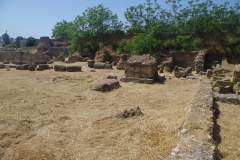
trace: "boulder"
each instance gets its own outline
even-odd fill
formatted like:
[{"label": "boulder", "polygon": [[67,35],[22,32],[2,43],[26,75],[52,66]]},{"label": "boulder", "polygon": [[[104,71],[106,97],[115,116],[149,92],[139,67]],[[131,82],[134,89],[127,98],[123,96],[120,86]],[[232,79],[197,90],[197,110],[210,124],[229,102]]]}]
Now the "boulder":
[{"label": "boulder", "polygon": [[67,70],[66,68],[67,72],[81,72],[81,66],[67,66]]},{"label": "boulder", "polygon": [[92,86],[92,89],[98,91],[106,92],[107,91],[111,91],[112,89],[116,89],[120,87],[119,81],[117,80],[105,80],[107,81],[100,82]]},{"label": "boulder", "polygon": [[54,68],[55,71],[64,72],[66,71],[66,66],[62,65],[55,65]]},{"label": "boulder", "polygon": [[143,114],[141,111],[139,106],[134,106],[132,107],[127,109],[122,112],[122,117],[125,118],[131,117],[134,116],[142,116]]},{"label": "boulder", "polygon": [[93,68],[98,69],[104,69],[105,67],[105,63],[95,62],[93,66]]}]

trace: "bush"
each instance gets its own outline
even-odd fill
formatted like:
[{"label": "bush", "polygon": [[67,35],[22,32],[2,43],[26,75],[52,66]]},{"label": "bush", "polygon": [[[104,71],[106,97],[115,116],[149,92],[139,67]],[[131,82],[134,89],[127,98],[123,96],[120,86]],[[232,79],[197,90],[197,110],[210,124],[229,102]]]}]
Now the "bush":
[{"label": "bush", "polygon": [[131,53],[132,51],[131,41],[130,40],[122,39],[122,40],[118,42],[117,47],[117,51],[119,54],[126,53]]}]

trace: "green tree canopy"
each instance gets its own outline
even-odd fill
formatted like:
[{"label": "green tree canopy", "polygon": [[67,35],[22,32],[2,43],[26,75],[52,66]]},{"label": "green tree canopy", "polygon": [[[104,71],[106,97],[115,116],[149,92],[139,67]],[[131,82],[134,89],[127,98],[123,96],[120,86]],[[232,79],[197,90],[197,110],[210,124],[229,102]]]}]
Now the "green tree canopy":
[{"label": "green tree canopy", "polygon": [[10,36],[6,33],[2,35],[3,43],[6,45],[10,43]]},{"label": "green tree canopy", "polygon": [[38,42],[35,38],[31,37],[30,37],[28,38],[27,39],[26,46],[29,47],[35,46],[39,43]]},{"label": "green tree canopy", "polygon": [[70,40],[70,37],[71,31],[73,24],[72,22],[68,22],[64,20],[60,21],[62,22],[57,22],[55,26],[54,25],[54,29],[52,29],[52,38],[54,38],[58,40]]},{"label": "green tree canopy", "polygon": [[[70,33],[71,41],[70,52],[72,53],[78,50],[84,54],[87,53],[95,53],[98,47],[102,37],[104,34],[115,33],[119,33],[123,32],[123,24],[122,22],[118,20],[118,16],[117,15],[112,13],[112,11],[102,5],[100,5],[89,8],[83,12],[81,16],[77,16],[74,21],[73,23],[73,27],[71,29],[71,35]],[[79,41],[81,39],[83,40],[80,44]]]}]

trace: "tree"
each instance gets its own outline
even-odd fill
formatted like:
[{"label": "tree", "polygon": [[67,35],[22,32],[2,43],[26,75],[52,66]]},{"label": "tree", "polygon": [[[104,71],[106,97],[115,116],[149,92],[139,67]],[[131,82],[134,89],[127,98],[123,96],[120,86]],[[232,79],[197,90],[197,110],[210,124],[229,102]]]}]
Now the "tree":
[{"label": "tree", "polygon": [[28,38],[27,39],[26,46],[29,47],[35,46],[39,43],[38,42],[35,38],[31,37],[30,37]]},{"label": "tree", "polygon": [[15,43],[17,46],[18,48],[20,45],[20,40],[25,39],[21,36],[18,36],[17,38],[16,36]]},{"label": "tree", "polygon": [[10,38],[8,34],[6,33],[2,35],[3,43],[6,45],[10,44]]},{"label": "tree", "polygon": [[72,22],[68,22],[64,20],[60,21],[62,22],[57,22],[55,26],[54,25],[54,29],[52,29],[52,38],[54,38],[58,40],[70,40],[71,28],[73,24]]},{"label": "tree", "polygon": [[101,43],[103,38],[104,34],[115,33],[121,33],[123,29],[123,24],[122,22],[118,20],[118,16],[117,15],[112,13],[112,11],[102,5],[98,5],[91,8],[88,8],[81,16],[77,16],[75,19],[71,28],[70,34],[71,40],[71,45],[69,46],[70,54],[78,50],[83,54],[95,53],[99,47],[99,43]]},{"label": "tree", "polygon": [[157,0],[154,0],[154,3],[151,2],[151,0],[146,0],[147,2],[148,3],[140,4],[136,7],[134,6],[129,7],[131,8],[127,8],[126,12],[124,14],[127,21],[127,32],[130,33],[148,33],[152,31],[153,31],[154,26],[158,23],[159,20],[160,6],[157,2]]}]

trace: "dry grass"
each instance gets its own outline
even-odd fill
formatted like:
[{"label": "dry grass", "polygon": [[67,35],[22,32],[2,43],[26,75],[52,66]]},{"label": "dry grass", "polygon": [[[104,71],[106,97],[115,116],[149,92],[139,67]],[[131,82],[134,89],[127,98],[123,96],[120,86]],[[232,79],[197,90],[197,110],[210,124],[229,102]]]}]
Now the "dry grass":
[{"label": "dry grass", "polygon": [[218,148],[223,160],[235,160],[239,159],[240,155],[240,138],[239,140],[240,134],[240,128],[239,124],[240,118],[239,113],[240,115],[240,107],[239,105],[229,104],[220,102],[216,103],[218,104],[220,112],[220,114],[219,118],[217,122],[220,127],[220,130],[221,142],[218,147]]},{"label": "dry grass", "polygon": [[[175,147],[179,140],[177,133],[181,128],[186,114],[190,106],[190,100],[194,94],[197,88],[197,81],[193,80],[168,80],[163,84],[155,84],[151,85],[134,83],[121,83],[121,88],[105,93],[94,91],[90,89],[94,83],[100,81],[105,74],[111,73],[115,73],[119,76],[124,75],[124,71],[115,70],[96,70],[96,72],[87,72],[87,63],[76,63],[81,65],[84,72],[76,73],[54,72],[53,70],[33,72],[10,69],[12,71],[0,70],[0,159],[27,159],[110,159],[168,159],[172,149]],[[144,115],[136,117],[124,119],[119,116],[121,111],[134,105],[139,105]],[[68,80],[51,81],[58,76],[67,76]]]}]

